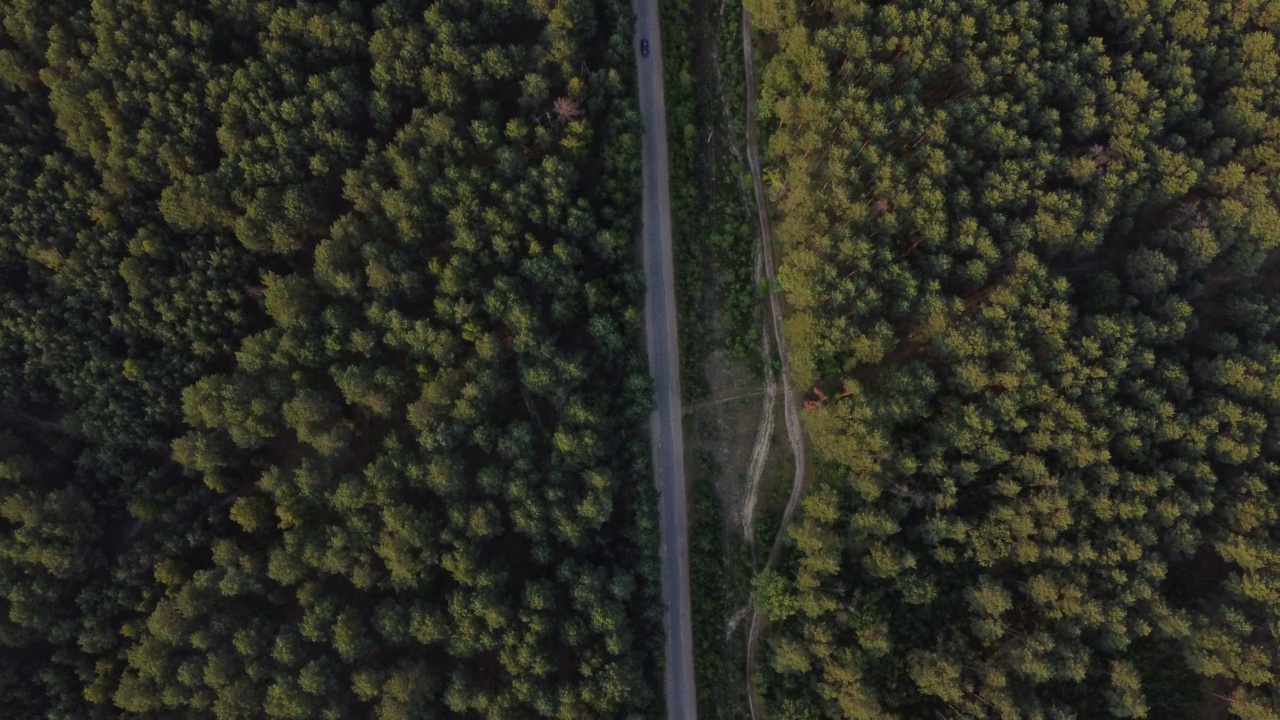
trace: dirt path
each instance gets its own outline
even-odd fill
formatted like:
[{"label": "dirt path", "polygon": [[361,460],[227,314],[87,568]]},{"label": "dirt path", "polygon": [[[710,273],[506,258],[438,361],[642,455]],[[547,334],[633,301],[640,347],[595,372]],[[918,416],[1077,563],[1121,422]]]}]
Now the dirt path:
[{"label": "dirt path", "polygon": [[683,412],[687,415],[701,410],[733,401],[756,397],[766,393],[765,389],[731,396],[712,399],[693,405],[684,408]]},{"label": "dirt path", "polygon": [[[753,182],[758,214],[758,222],[765,275],[768,282],[769,312],[780,359],[785,423],[794,458],[795,469],[792,490],[764,568],[769,570],[775,562],[787,527],[804,488],[806,467],[806,458],[795,393],[791,389],[787,343],[782,331],[782,310],[778,296],[773,247],[768,207],[761,176],[756,118],[756,99],[758,95],[758,82],[754,71],[752,46],[748,13],[744,6],[741,17],[741,30],[747,93],[746,126],[746,151]],[[765,622],[754,608],[751,612],[747,641],[746,683],[750,713],[753,720],[762,719],[762,711],[755,699],[754,674],[755,649]]]},{"label": "dirt path", "polygon": [[750,605],[744,605],[727,620],[725,638],[727,642],[732,636],[737,627],[746,616],[750,610]]},{"label": "dirt path", "polygon": [[[754,564],[755,560],[754,534],[752,528],[759,487],[768,458],[775,422],[774,410],[777,394],[777,383],[770,369],[773,357],[770,336],[771,318],[762,318],[760,352],[764,378],[764,389],[760,418],[752,448],[747,476],[746,490],[741,511],[741,519],[744,539],[752,548]],[[720,96],[726,127],[732,129],[733,117],[720,73],[718,48],[713,47],[711,51],[717,79],[716,85]],[[753,271],[753,282],[757,287],[766,274],[764,246],[761,242],[755,249],[755,265]],[[740,165],[745,162],[736,142],[728,142],[727,148]],[[739,182],[739,190],[745,214],[751,215],[750,203],[744,187]],[[716,28],[723,20],[725,4],[722,0],[718,9]],[[767,227],[759,235],[767,238]]]},{"label": "dirt path", "polygon": [[63,434],[68,434],[60,420],[56,421],[43,420],[24,413],[6,408],[0,407],[0,416],[11,418],[20,422]]},{"label": "dirt path", "polygon": [[[764,567],[768,570],[775,562],[787,527],[804,488],[806,473],[806,458],[796,398],[791,388],[787,343],[782,331],[782,310],[778,295],[771,227],[761,175],[755,113],[758,85],[754,71],[749,17],[744,7],[740,19],[746,86],[746,163],[750,168],[757,209],[758,245],[753,279],[758,284],[762,278],[767,280],[769,309],[761,327],[761,353],[765,386],[761,415],[753,445],[741,515],[744,538],[752,547],[754,565],[755,550],[752,526],[759,488],[769,453],[774,427],[778,384],[772,371],[773,356],[770,336],[776,339],[781,369],[784,417],[795,466],[792,489]],[[766,623],[749,604],[740,610],[729,622],[726,632],[729,636],[743,619],[748,620],[746,678],[748,701],[752,720],[760,720],[762,711],[755,700],[754,675],[754,657],[757,641]],[[723,81],[717,83],[727,124],[732,127],[732,114]],[[736,143],[728,143],[728,149],[740,164],[744,161]],[[740,186],[744,210],[750,215],[750,203],[744,189]],[[712,49],[715,65],[719,69],[718,52]],[[725,5],[722,1],[719,12],[722,19]]]},{"label": "dirt path", "polygon": [[806,469],[806,458],[796,396],[790,385],[790,373],[787,342],[782,330],[782,310],[778,294],[770,220],[761,176],[755,114],[755,100],[758,94],[758,83],[754,72],[748,15],[744,7],[742,15],[744,58],[748,92],[746,129],[748,162],[752,173],[758,213],[765,272],[768,283],[769,310],[780,362],[786,430],[795,460],[795,469],[792,489],[767,565],[772,565],[781,542],[786,527],[803,491]]},{"label": "dirt path", "polygon": [[[772,354],[769,329],[767,325],[761,328],[761,356],[764,369],[764,393],[759,424],[753,445],[747,479],[747,489],[741,511],[744,540],[752,546],[753,564],[755,560],[754,535],[752,526],[759,487],[768,455],[774,428],[777,385],[770,367]],[[758,259],[756,270],[756,282],[759,282],[763,261]]]}]

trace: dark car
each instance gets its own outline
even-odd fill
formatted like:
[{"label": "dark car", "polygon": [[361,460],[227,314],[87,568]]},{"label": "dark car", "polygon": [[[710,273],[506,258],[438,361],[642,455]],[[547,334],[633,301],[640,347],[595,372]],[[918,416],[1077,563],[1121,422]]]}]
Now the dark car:
[{"label": "dark car", "polygon": [[647,39],[642,39],[640,43],[640,49],[642,57],[649,57],[649,44]]}]

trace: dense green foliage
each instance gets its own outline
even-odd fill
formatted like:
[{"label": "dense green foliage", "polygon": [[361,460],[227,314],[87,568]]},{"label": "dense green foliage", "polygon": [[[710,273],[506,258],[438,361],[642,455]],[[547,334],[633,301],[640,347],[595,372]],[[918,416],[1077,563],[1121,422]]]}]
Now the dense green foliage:
[{"label": "dense green foliage", "polygon": [[387,0],[383,2],[0,0],[0,369],[0,713],[13,718],[175,717],[206,718],[650,717],[657,709],[656,525],[647,451],[635,428],[649,413],[649,387],[638,346],[641,276],[633,261],[638,201],[638,116],[633,98],[632,16],[626,0]]},{"label": "dense green foliage", "polygon": [[779,212],[795,380],[810,391],[806,419],[815,452],[826,465],[789,531],[789,559],[759,587],[775,614],[763,668],[773,716],[785,718],[1193,718],[1217,702],[1239,718],[1280,718],[1280,294],[1275,262],[1280,247],[1280,3],[1265,0],[863,1],[752,0],[748,5],[772,55],[763,74],[761,113],[770,130],[768,182]]},{"label": "dense green foliage", "polygon": [[691,487],[692,500],[689,522],[689,556],[695,664],[695,684],[699,717],[718,717],[717,708],[727,706],[728,681],[733,670],[727,661],[731,651],[724,631],[729,614],[729,585],[725,563],[724,520],[720,501],[710,480],[698,479]]},{"label": "dense green foliage", "polygon": [[753,358],[760,340],[755,318],[757,305],[752,277],[754,240],[740,162],[735,155],[744,135],[738,117],[726,115],[732,108],[740,108],[743,96],[739,25],[741,0],[669,0],[662,2],[664,85],[668,114],[672,206],[682,392],[687,401],[707,396],[704,364],[712,348],[723,345],[734,357]]}]

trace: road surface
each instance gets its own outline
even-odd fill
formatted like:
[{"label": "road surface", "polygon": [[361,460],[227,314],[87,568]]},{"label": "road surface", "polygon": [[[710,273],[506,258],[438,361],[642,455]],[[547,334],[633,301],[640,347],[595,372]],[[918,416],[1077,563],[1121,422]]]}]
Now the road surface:
[{"label": "road surface", "polygon": [[[669,720],[696,720],[688,559],[686,487],[683,463],[682,413],[679,389],[679,364],[670,206],[667,136],[662,69],[662,53],[657,0],[631,0],[637,18],[635,46],[638,69],[639,105],[644,128],[642,139],[643,222],[642,245],[647,289],[645,299],[646,339],[650,370],[655,386],[656,408],[650,419],[654,474],[660,498],[661,588],[664,604],[666,709]],[[640,56],[639,40],[648,39],[650,56]]]}]

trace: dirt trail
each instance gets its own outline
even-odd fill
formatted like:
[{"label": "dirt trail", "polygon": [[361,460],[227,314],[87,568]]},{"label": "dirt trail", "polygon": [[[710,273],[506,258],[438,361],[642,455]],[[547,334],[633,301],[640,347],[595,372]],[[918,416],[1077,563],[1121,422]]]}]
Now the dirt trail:
[{"label": "dirt trail", "polygon": [[750,610],[750,604],[743,606],[730,617],[726,624],[725,640],[728,641],[732,636],[738,625],[747,615]]},{"label": "dirt trail", "polygon": [[795,468],[792,491],[782,517],[782,521],[766,566],[772,565],[786,527],[803,491],[806,468],[806,458],[796,396],[790,385],[790,373],[787,342],[782,330],[782,311],[778,293],[770,220],[761,176],[755,114],[755,101],[758,94],[758,83],[754,72],[748,15],[744,7],[741,20],[742,26],[745,70],[747,82],[747,118],[746,123],[748,163],[752,174],[758,214],[765,273],[768,283],[769,310],[780,362],[786,430],[795,459]]},{"label": "dirt trail", "polygon": [[[770,318],[763,318],[761,326],[761,342],[760,349],[764,380],[764,385],[760,419],[752,447],[746,485],[741,512],[741,519],[744,539],[752,548],[754,564],[755,552],[752,525],[759,487],[768,458],[775,422],[774,410],[777,394],[777,383],[770,368],[772,361],[772,347],[770,339]],[[717,80],[716,84],[721,101],[726,128],[733,129],[733,117],[721,74],[718,48],[713,47],[711,52]],[[756,247],[752,282],[758,286],[766,271],[763,242]],[[740,165],[746,162],[736,142],[728,142],[726,147]],[[744,187],[740,181],[739,190],[745,214],[751,215],[750,203]],[[718,8],[716,28],[723,22],[725,4],[722,0]],[[766,237],[767,228],[760,234]]]},{"label": "dirt trail", "polygon": [[43,420],[19,411],[9,409],[0,406],[0,416],[11,418],[17,421],[63,434],[67,434],[67,430],[63,426],[61,420],[55,421]]},{"label": "dirt trail", "polygon": [[[747,93],[746,124],[746,148],[748,164],[752,175],[758,214],[758,222],[765,275],[768,282],[769,308],[773,333],[777,346],[781,369],[784,415],[788,438],[793,452],[795,469],[792,490],[764,568],[769,570],[774,564],[791,517],[802,493],[805,483],[806,459],[795,393],[791,389],[787,342],[782,332],[782,310],[778,296],[772,237],[767,201],[761,177],[756,119],[756,99],[758,95],[758,82],[755,74],[748,12],[744,6],[741,17],[742,42]],[[755,650],[764,622],[754,607],[751,612],[747,641],[746,683],[751,720],[761,720],[762,712],[755,699],[754,674]]]},{"label": "dirt trail", "polygon": [[[752,546],[753,562],[755,557],[753,522],[759,487],[768,455],[774,428],[777,385],[770,367],[771,357],[770,333],[768,327],[764,326],[761,333],[761,354],[764,367],[764,393],[760,418],[753,446],[747,478],[747,489],[742,508],[742,526],[744,540]],[[756,272],[757,284],[762,267],[762,261],[758,261]]]},{"label": "dirt trail", "polygon": [[[761,325],[761,353],[765,386],[760,420],[752,450],[742,511],[743,536],[755,552],[752,525],[759,487],[770,448],[775,422],[775,406],[778,388],[772,369],[773,356],[770,336],[776,340],[781,372],[785,423],[795,465],[792,489],[764,567],[768,569],[774,564],[786,529],[804,488],[806,473],[806,458],[796,398],[791,389],[787,342],[782,332],[782,309],[778,296],[772,236],[767,202],[761,177],[755,111],[758,86],[754,70],[748,13],[744,6],[740,19],[746,86],[746,162],[750,169],[757,210],[758,242],[753,280],[758,284],[762,278],[767,280],[769,310]],[[748,619],[746,676],[747,694],[752,720],[760,720],[762,711],[755,701],[754,674],[755,647],[765,622],[749,603],[730,619],[726,632],[730,636],[741,620]],[[726,121],[732,127],[732,114],[722,81],[718,83]],[[744,161],[736,143],[728,143],[728,149],[740,164]],[[750,215],[750,203],[741,186],[744,210]],[[719,68],[718,53],[714,49],[715,66]],[[724,2],[719,7],[723,18]]]},{"label": "dirt trail", "polygon": [[754,391],[726,397],[716,398],[685,407],[683,411],[686,415],[705,409],[719,405],[739,400],[756,397],[764,394],[765,390]]}]

